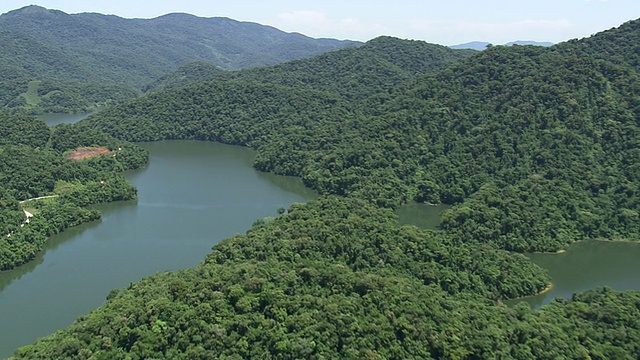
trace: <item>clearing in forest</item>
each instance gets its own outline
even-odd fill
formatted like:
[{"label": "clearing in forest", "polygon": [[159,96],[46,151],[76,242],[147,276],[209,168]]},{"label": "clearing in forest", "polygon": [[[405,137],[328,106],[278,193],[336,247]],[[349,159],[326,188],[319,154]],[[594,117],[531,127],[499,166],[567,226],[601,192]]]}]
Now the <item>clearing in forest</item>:
[{"label": "clearing in forest", "polygon": [[72,152],[66,155],[66,159],[75,160],[85,159],[101,155],[109,154],[110,150],[106,148],[102,147],[79,147]]}]

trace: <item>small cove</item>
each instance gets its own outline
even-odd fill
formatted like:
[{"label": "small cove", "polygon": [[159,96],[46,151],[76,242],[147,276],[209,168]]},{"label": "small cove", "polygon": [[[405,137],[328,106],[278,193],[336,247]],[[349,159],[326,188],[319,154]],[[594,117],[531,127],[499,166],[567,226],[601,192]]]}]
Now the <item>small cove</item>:
[{"label": "small cove", "polygon": [[[631,290],[640,290],[640,242],[624,242],[588,240],[575,243],[566,250],[560,253],[538,253],[526,254],[534,263],[547,270],[552,279],[552,286],[550,290],[538,295],[520,299],[505,301],[509,305],[514,305],[523,301],[529,304],[532,308],[537,309],[557,298],[571,299],[574,293],[578,293],[606,286],[618,291]],[[415,225],[423,229],[435,229],[439,225],[442,214],[450,207],[443,205],[436,206],[425,204],[411,203],[399,208],[396,212],[401,223]]]},{"label": "small cove", "polygon": [[510,301],[506,304],[514,304],[525,301],[533,308],[538,308],[557,298],[571,299],[574,293],[578,293],[606,286],[619,291],[640,289],[640,243],[634,242],[623,242],[588,240],[575,243],[564,252],[556,254],[533,253],[527,255],[532,261],[548,271],[552,279],[553,286],[550,291],[543,294],[522,299]]}]

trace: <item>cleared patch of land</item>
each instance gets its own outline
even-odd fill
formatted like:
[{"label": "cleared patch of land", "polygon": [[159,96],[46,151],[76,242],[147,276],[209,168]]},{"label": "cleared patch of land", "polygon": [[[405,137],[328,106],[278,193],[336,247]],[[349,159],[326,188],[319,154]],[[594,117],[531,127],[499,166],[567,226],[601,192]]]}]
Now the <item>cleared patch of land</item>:
[{"label": "cleared patch of land", "polygon": [[93,157],[107,154],[111,153],[109,149],[102,147],[79,147],[72,152],[66,155],[66,158],[70,160],[79,160]]}]

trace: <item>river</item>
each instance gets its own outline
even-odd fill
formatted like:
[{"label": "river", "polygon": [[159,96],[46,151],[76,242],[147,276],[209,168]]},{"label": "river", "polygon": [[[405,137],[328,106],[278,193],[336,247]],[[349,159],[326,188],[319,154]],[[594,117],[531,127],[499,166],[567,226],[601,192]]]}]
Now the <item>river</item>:
[{"label": "river", "polygon": [[150,163],[145,169],[128,173],[127,177],[138,189],[138,201],[100,205],[103,215],[102,220],[74,227],[48,240],[43,252],[33,262],[14,270],[0,273],[0,359],[9,356],[19,347],[69,325],[77,317],[97,307],[103,303],[110,290],[123,287],[145,276],[158,272],[196,267],[216,243],[237,233],[246,232],[255,220],[267,216],[278,216],[277,209],[281,207],[287,208],[294,202],[304,202],[317,196],[297,178],[279,176],[259,172],[252,168],[253,150],[209,142],[173,141],[140,144],[150,151]]}]

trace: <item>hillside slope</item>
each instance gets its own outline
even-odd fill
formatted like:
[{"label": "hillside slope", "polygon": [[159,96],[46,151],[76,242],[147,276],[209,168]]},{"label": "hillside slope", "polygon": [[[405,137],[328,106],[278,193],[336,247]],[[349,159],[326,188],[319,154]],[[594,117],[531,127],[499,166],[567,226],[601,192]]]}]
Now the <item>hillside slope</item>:
[{"label": "hillside slope", "polygon": [[[100,218],[99,210],[84,208],[90,204],[127,200],[136,198],[136,190],[121,174],[124,170],[140,168],[148,162],[148,153],[138,146],[121,141],[96,131],[78,131],[74,125],[63,124],[51,129],[41,120],[25,115],[8,115],[0,114],[0,207],[0,271],[9,270],[34,259],[48,238],[72,226]],[[100,147],[111,155],[95,157],[81,161],[72,160],[67,156],[79,147]],[[33,216],[28,222],[24,211],[28,211]],[[36,201],[28,200],[39,197],[46,198]]]},{"label": "hillside slope", "polygon": [[636,340],[640,334],[640,292],[618,293],[605,289],[577,296],[570,302],[557,301],[538,312],[533,312],[525,305],[509,308],[489,300],[493,291],[500,296],[506,288],[520,289],[537,269],[522,257],[478,245],[455,247],[441,233],[421,231],[412,226],[399,226],[392,213],[360,200],[328,197],[310,203],[293,205],[285,215],[270,222],[256,225],[246,234],[222,241],[199,267],[176,273],[157,274],[119,291],[111,291],[105,304],[67,328],[18,350],[12,359],[72,358],[77,359],[145,359],[150,358],[195,359],[229,358],[306,359],[336,358],[345,359],[479,359],[502,358],[533,359],[578,358],[632,358],[640,349]]},{"label": "hillside slope", "polygon": [[[174,77],[168,77],[167,84],[173,81],[181,87],[189,83],[172,80],[187,77],[192,79],[191,83],[204,80],[240,80],[298,87],[304,86],[313,91],[321,90],[339,94],[349,99],[366,97],[374,94],[387,92],[420,74],[433,73],[476,53],[470,50],[455,50],[439,45],[419,41],[403,40],[391,37],[382,36],[371,40],[361,46],[329,52],[314,57],[285,62],[274,66],[254,68],[235,72],[212,72],[209,76],[197,78],[196,74],[202,73],[203,69],[199,66],[194,67],[190,72],[178,71]],[[160,82],[155,89],[177,87],[164,85]]]}]

